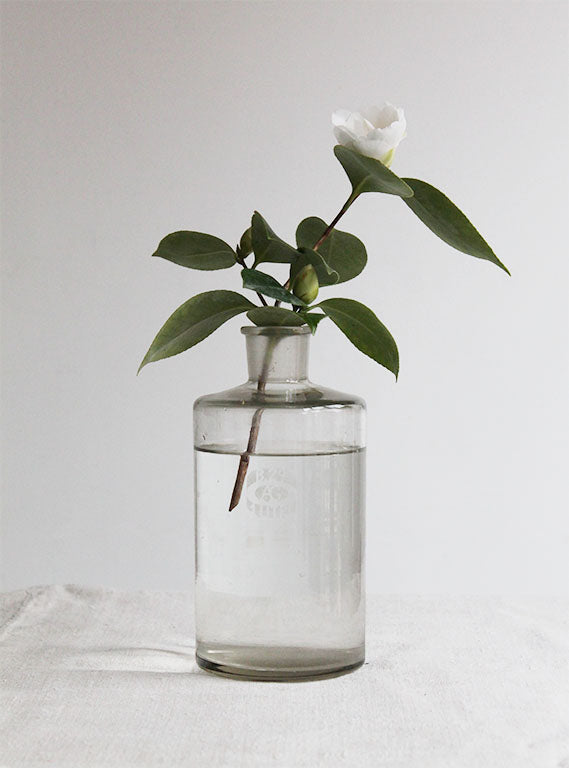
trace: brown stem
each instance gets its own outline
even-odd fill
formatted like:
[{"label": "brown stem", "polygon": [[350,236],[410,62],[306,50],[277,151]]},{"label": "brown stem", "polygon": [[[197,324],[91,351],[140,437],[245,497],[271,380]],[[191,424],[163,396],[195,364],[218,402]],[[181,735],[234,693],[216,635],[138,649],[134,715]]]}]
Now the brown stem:
[{"label": "brown stem", "polygon": [[[228,511],[232,510],[239,504],[251,456],[255,452],[260,426],[263,408],[258,408],[253,415],[249,438],[246,450],[241,454],[235,482]],[[317,250],[330,234],[336,224],[358,196],[352,192],[345,203],[313,247],[313,250]],[[258,393],[263,394],[266,387],[266,380],[274,346],[274,342],[268,346],[264,363],[258,382],[257,389]],[[287,280],[283,287],[288,288],[291,283]],[[274,306],[279,307],[280,301],[276,300]],[[267,305],[264,299],[258,294],[263,304]]]},{"label": "brown stem", "polygon": [[[259,432],[261,418],[264,408],[261,407],[256,409],[253,416],[247,447],[245,451],[241,454],[234,486],[228,511],[232,511],[239,503],[250,460],[250,456],[255,453],[256,446]],[[264,394],[266,387],[268,372],[271,361],[274,348],[277,342],[277,337],[269,338],[262,369],[257,384],[257,394]]]},{"label": "brown stem", "polygon": [[247,447],[246,451],[241,454],[234,486],[228,511],[232,511],[238,504],[240,500],[244,483],[249,465],[250,457],[255,451],[260,426],[260,422],[263,410],[262,408],[258,408],[254,413]]},{"label": "brown stem", "polygon": [[317,250],[330,234],[333,229],[337,223],[346,212],[354,201],[357,196],[352,192],[345,203],[329,225],[326,228],[322,235],[313,247],[313,250]]},{"label": "brown stem", "polygon": [[[283,284],[283,288],[287,289],[287,291],[290,287],[290,279],[286,279],[288,280]],[[275,300],[274,306],[277,307],[279,307],[281,302],[280,300]]]}]

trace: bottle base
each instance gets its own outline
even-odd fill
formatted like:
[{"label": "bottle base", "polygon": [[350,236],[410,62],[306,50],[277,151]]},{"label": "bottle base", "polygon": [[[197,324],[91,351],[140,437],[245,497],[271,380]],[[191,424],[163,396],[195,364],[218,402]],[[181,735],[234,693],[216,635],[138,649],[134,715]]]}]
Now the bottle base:
[{"label": "bottle base", "polygon": [[253,681],[280,682],[295,682],[321,680],[347,674],[361,667],[364,662],[364,647],[341,650],[300,648],[265,647],[261,646],[213,647],[209,644],[205,647],[199,645],[196,654],[196,660],[199,668],[224,677]]}]

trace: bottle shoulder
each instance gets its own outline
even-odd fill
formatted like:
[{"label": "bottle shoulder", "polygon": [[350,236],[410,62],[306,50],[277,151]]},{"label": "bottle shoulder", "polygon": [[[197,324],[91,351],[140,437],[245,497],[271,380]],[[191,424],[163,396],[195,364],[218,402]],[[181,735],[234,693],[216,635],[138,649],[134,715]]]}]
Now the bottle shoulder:
[{"label": "bottle shoulder", "polygon": [[298,382],[268,382],[263,392],[258,390],[257,382],[248,381],[243,384],[233,388],[201,396],[194,401],[194,410],[217,408],[235,408],[257,406],[261,405],[265,408],[297,408],[346,407],[360,409],[366,409],[365,401],[359,396],[343,392],[308,381]]}]

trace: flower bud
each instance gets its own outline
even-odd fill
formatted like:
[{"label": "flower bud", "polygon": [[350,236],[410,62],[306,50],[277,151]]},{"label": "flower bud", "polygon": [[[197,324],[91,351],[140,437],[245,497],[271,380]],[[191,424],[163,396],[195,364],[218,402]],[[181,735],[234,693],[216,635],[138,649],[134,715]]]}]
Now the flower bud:
[{"label": "flower bud", "polygon": [[308,304],[315,300],[318,294],[319,288],[319,284],[316,272],[312,264],[308,264],[299,271],[294,280],[292,286],[292,292],[299,298]]},{"label": "flower bud", "polygon": [[240,253],[243,258],[247,257],[252,251],[252,230],[250,226],[243,234],[240,241],[239,245],[239,249]]}]

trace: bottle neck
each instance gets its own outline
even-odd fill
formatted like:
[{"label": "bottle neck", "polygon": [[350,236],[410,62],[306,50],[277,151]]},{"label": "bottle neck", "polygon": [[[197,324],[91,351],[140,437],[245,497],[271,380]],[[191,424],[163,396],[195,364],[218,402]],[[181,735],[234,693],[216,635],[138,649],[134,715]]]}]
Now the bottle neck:
[{"label": "bottle neck", "polygon": [[310,332],[307,328],[271,327],[267,328],[243,329],[246,335],[246,341],[249,381],[273,383],[280,382],[301,382],[308,379],[308,359]]}]

